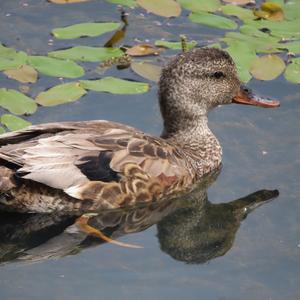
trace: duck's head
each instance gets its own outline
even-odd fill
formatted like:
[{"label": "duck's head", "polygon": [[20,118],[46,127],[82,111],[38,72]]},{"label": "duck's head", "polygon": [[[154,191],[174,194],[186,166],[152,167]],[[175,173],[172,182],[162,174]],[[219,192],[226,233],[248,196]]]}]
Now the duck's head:
[{"label": "duck's head", "polygon": [[161,111],[166,124],[172,120],[195,120],[202,116],[206,116],[209,110],[219,105],[233,103],[237,103],[267,107],[272,107],[279,106],[279,101],[272,101],[254,96],[250,91],[242,85],[238,77],[235,64],[229,54],[222,50],[211,48],[204,48],[193,50],[179,54],[169,62],[162,72],[159,84],[159,96]]}]

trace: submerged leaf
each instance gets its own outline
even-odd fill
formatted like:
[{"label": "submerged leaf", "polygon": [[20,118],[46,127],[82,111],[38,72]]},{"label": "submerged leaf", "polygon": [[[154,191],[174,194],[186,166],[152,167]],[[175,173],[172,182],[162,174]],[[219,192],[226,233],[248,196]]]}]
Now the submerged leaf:
[{"label": "submerged leaf", "polygon": [[93,47],[85,46],[77,46],[65,50],[61,50],[53,51],[48,53],[49,56],[52,57],[63,59],[67,59],[76,60],[82,61],[97,62],[110,59],[113,58],[123,56],[124,52],[118,48]]},{"label": "submerged leaf", "polygon": [[179,4],[174,0],[137,0],[137,3],[148,12],[161,16],[166,17],[176,17],[180,15],[181,13],[181,8]]},{"label": "submerged leaf", "polygon": [[237,27],[237,23],[236,23],[232,20],[224,17],[203,12],[200,12],[196,13],[192,13],[189,15],[189,19],[193,22],[205,25],[211,27],[219,28],[224,29],[236,29]]},{"label": "submerged leaf", "polygon": [[46,75],[51,76],[59,77],[72,78],[80,77],[84,75],[84,69],[80,66],[74,62],[69,60],[64,60],[58,59],[42,56],[29,56],[28,59],[28,63],[31,65],[40,72]]},{"label": "submerged leaf", "polygon": [[126,53],[129,55],[134,56],[142,56],[153,55],[157,55],[163,51],[165,50],[163,48],[159,48],[149,44],[138,44],[140,45],[136,45],[128,49],[127,49]]},{"label": "submerged leaf", "polygon": [[80,85],[84,88],[90,90],[102,92],[107,92],[115,94],[135,94],[144,93],[148,91],[149,90],[149,86],[147,83],[137,82],[130,81],[112,77],[105,77],[105,78],[98,80],[82,80],[80,81]]},{"label": "submerged leaf", "polygon": [[142,62],[132,62],[131,65],[132,70],[139,75],[149,80],[156,82],[158,82],[160,77],[161,71],[161,67],[150,63],[141,61]]},{"label": "submerged leaf", "polygon": [[221,4],[219,0],[196,0],[198,1],[192,0],[177,0],[183,8],[189,10],[193,12],[200,12],[204,11],[209,12],[214,12],[218,10],[220,8]]},{"label": "submerged leaf", "polygon": [[[156,42],[155,40],[155,45],[158,46],[173,49],[182,49],[182,43],[180,42],[173,42],[161,40],[157,40]],[[191,49],[195,47],[197,44],[197,42],[193,40],[191,41],[189,41],[185,44],[187,45],[187,49]]]},{"label": "submerged leaf", "polygon": [[256,79],[263,80],[272,80],[276,78],[283,72],[285,68],[285,63],[279,56],[271,54],[265,56],[257,57],[253,62],[251,68],[251,73]]},{"label": "submerged leaf", "polygon": [[53,106],[66,103],[73,102],[77,100],[85,94],[86,94],[86,90],[80,86],[81,85],[77,82],[70,82],[72,83],[67,83],[55,86],[44,92],[41,92],[36,98],[36,102],[41,105],[44,106]]},{"label": "submerged leaf", "polygon": [[37,109],[37,106],[34,100],[15,90],[11,89],[0,88],[0,106],[6,109],[12,113],[15,114],[19,115],[26,114],[30,114],[34,113]]},{"label": "submerged leaf", "polygon": [[9,78],[14,79],[22,83],[34,83],[37,81],[38,75],[37,71],[32,67],[28,65],[21,65],[19,68],[15,69],[11,69],[4,71],[4,74]]},{"label": "submerged leaf", "polygon": [[[31,125],[31,123],[19,117],[9,114],[3,114],[0,120],[2,124],[6,126],[9,130],[14,131],[22,129],[27,127]],[[1,129],[3,129],[2,127]]]},{"label": "submerged leaf", "polygon": [[52,33],[56,38],[61,39],[72,39],[86,36],[93,37],[101,35],[105,33],[110,32],[119,28],[120,24],[121,23],[112,22],[108,23],[83,23],[77,24],[62,28],[56,28],[52,30]]}]

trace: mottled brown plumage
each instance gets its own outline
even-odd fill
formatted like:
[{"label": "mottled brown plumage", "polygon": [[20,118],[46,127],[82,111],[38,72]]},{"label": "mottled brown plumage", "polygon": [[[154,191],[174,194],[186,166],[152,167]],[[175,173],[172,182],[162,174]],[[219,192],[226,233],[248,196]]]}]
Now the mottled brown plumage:
[{"label": "mottled brown plumage", "polygon": [[219,104],[231,103],[240,88],[240,84],[233,61],[226,52],[215,49],[197,49],[177,56],[163,69],[159,87],[159,100],[164,123],[164,130],[161,138],[151,136],[125,125],[107,121],[95,121],[56,123],[32,126],[20,131],[4,134],[0,138],[0,209],[23,212],[42,212],[110,209],[156,201],[182,191],[190,189],[197,180],[218,167],[221,162],[221,148],[216,138],[207,126],[207,112]]}]

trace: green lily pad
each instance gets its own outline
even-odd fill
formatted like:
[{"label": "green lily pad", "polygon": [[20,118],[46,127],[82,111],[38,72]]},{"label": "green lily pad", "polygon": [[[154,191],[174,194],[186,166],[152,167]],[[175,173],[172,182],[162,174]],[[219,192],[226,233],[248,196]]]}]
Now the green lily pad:
[{"label": "green lily pad", "polygon": [[287,67],[285,71],[284,76],[286,79],[287,80],[293,83],[300,84],[300,64],[293,62],[291,62]]},{"label": "green lily pad", "polygon": [[0,134],[2,134],[6,132],[6,130],[2,127],[0,127]]},{"label": "green lily pad", "polygon": [[247,44],[239,42],[235,42],[231,43],[229,47],[225,49],[230,55],[234,61],[236,65],[239,77],[242,82],[247,83],[252,77],[249,71],[253,61],[257,58],[256,54],[254,50],[250,48]]},{"label": "green lily pad", "polygon": [[111,48],[97,47],[81,46],[77,46],[65,50],[61,50],[50,52],[47,54],[51,57],[59,58],[62,59],[66,59],[77,60],[82,61],[97,62],[110,59],[114,57],[118,57],[123,56],[124,52],[118,48]]},{"label": "green lily pad", "polygon": [[158,82],[160,77],[161,71],[161,67],[150,63],[141,61],[142,62],[132,62],[131,64],[131,68],[134,72],[143,77],[149,80],[156,82]]},{"label": "green lily pad", "polygon": [[294,42],[280,43],[278,44],[278,48],[287,49],[289,50],[287,51],[298,54],[300,53],[300,41],[292,41]]},{"label": "green lily pad", "polygon": [[28,59],[28,63],[36,69],[41,73],[50,76],[58,77],[73,78],[80,77],[84,75],[84,69],[80,66],[74,62],[69,60],[64,60],[58,59],[42,56],[29,56]]},{"label": "green lily pad", "polygon": [[204,12],[202,11],[209,12],[214,12],[218,10],[220,8],[221,4],[219,0],[208,0],[210,1],[204,0],[177,0],[183,8],[189,10],[193,12]]},{"label": "green lily pad", "polygon": [[180,15],[181,13],[181,8],[179,4],[174,0],[137,0],[138,5],[145,9],[148,12],[150,12],[157,15],[165,17],[176,17]]},{"label": "green lily pad", "polygon": [[202,48],[213,48],[222,49],[221,45],[218,43],[214,43],[212,44],[206,45]]},{"label": "green lily pad", "polygon": [[0,71],[11,69],[18,68],[22,65],[26,63],[27,58],[27,54],[25,52],[19,51],[21,52],[12,52],[10,53],[6,52],[0,53]]},{"label": "green lily pad", "polygon": [[272,35],[278,37],[286,39],[293,38],[300,38],[300,19],[295,19],[297,20],[276,22],[268,20],[245,20],[246,24],[257,28],[258,29],[264,29],[266,28],[270,30]]},{"label": "green lily pad", "polygon": [[37,106],[34,100],[27,96],[15,90],[11,89],[1,88],[0,91],[0,106],[6,109],[12,113],[15,114],[19,115],[26,114],[30,114],[34,113],[37,109]]},{"label": "green lily pad", "polygon": [[293,20],[300,19],[300,2],[296,0],[292,0],[294,1],[289,1],[283,5],[282,5],[284,13],[285,19],[288,20]]},{"label": "green lily pad", "polygon": [[103,34],[109,32],[113,31],[119,28],[120,24],[121,23],[111,22],[109,23],[85,23],[77,24],[62,28],[56,28],[52,30],[52,33],[56,38],[61,39],[73,39],[87,36],[92,37],[98,36]]},{"label": "green lily pad", "polygon": [[137,5],[135,0],[106,0],[107,2],[119,5],[130,7],[136,7]]},{"label": "green lily pad", "polygon": [[80,81],[80,85],[84,88],[90,90],[102,92],[108,92],[114,94],[135,94],[144,93],[148,91],[149,90],[149,86],[147,83],[137,82],[130,81],[112,77],[105,77],[105,78],[98,80],[82,80]]},{"label": "green lily pad", "polygon": [[70,82],[72,83],[67,83],[59,85],[56,86],[44,92],[41,92],[36,98],[36,102],[41,105],[44,106],[55,106],[61,104],[77,101],[80,98],[85,94],[86,94],[86,90],[77,82]]},{"label": "green lily pad", "polygon": [[[155,40],[155,46],[166,47],[164,48],[175,49],[182,49],[182,43],[180,42],[173,42],[161,40],[157,40],[156,42]],[[194,48],[197,44],[197,42],[193,40],[186,43],[188,49],[190,49]]]},{"label": "green lily pad", "polygon": [[232,30],[237,28],[237,23],[230,19],[220,16],[204,12],[198,12],[196,13],[191,13],[188,18],[190,19],[190,21],[204,25],[211,27],[223,29],[232,29]]},{"label": "green lily pad", "polygon": [[239,6],[229,4],[229,5],[222,6],[221,9],[223,13],[223,14],[236,16],[237,17],[242,20],[250,20],[255,18],[252,11],[248,9],[243,8]]},{"label": "green lily pad", "polygon": [[278,48],[278,39],[267,35],[263,37],[259,36],[255,36],[243,34],[238,32],[226,32],[225,37],[221,39],[222,41],[226,43],[227,43],[230,47],[231,43],[239,42],[243,43],[253,50],[257,52],[267,53],[274,52],[281,52]]},{"label": "green lily pad", "polygon": [[278,77],[284,70],[286,66],[285,65],[284,61],[278,56],[273,54],[263,56],[259,57],[257,57],[253,62],[250,70],[252,75],[257,79],[262,80],[272,80]]},{"label": "green lily pad", "polygon": [[[31,123],[19,117],[9,114],[3,114],[0,119],[1,123],[6,126],[9,130],[14,131],[22,129],[27,127],[31,125]],[[5,130],[1,127],[2,130],[5,132]],[[2,131],[1,133],[3,133]]]}]

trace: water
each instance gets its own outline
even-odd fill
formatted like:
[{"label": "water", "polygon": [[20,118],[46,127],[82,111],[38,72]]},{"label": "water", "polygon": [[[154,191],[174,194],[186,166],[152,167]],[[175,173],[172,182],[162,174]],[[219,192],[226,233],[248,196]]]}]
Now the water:
[{"label": "water", "polygon": [[[251,81],[250,86],[258,92],[280,100],[283,105],[278,109],[264,109],[235,105],[223,106],[213,111],[209,116],[210,126],[218,137],[223,147],[223,168],[221,174],[208,190],[208,198],[211,203],[217,204],[226,203],[262,189],[278,189],[280,194],[277,198],[258,207],[234,229],[228,250],[212,259],[198,264],[187,263],[174,259],[159,242],[161,227],[154,225],[141,232],[124,235],[118,239],[123,242],[143,246],[143,249],[131,249],[91,240],[82,250],[61,258],[44,260],[38,263],[13,262],[0,265],[0,299],[126,299],[229,299],[300,299],[300,229],[299,222],[300,206],[299,195],[300,161],[299,114],[300,86],[289,84],[281,77],[274,81],[268,82]],[[96,38],[66,41],[54,41],[52,46],[48,45],[49,33],[52,28],[93,20],[109,21],[118,20],[119,13],[115,6],[99,1],[67,6],[52,5],[44,1],[12,1],[1,1],[0,8],[1,40],[6,45],[33,53],[43,54],[58,48],[79,44],[97,45],[102,44],[110,34]],[[117,96],[91,92],[76,103],[49,108],[40,108],[38,112],[29,118],[34,123],[71,120],[108,119],[130,124],[152,134],[160,135],[161,123],[156,99],[157,87],[153,85],[150,93],[133,96]],[[167,20],[154,16],[143,17],[137,9],[129,17],[130,24],[124,43],[131,44],[134,38],[155,40],[159,38],[175,39],[178,31],[202,42],[215,39],[223,33],[187,22],[185,13],[176,20]],[[30,93],[33,97],[40,91],[59,83],[57,78],[43,77],[38,82],[30,87]],[[104,75],[113,75],[124,78],[141,79],[128,70],[119,71],[113,68]],[[0,74],[0,82],[3,87],[18,88],[19,84]],[[32,244],[45,239],[49,231],[32,238]],[[98,77],[91,69],[86,78]],[[180,219],[175,214],[174,225]],[[184,241],[184,237],[178,235],[178,241]],[[224,230],[223,219],[219,227]],[[156,21],[162,22],[161,27]]]}]

